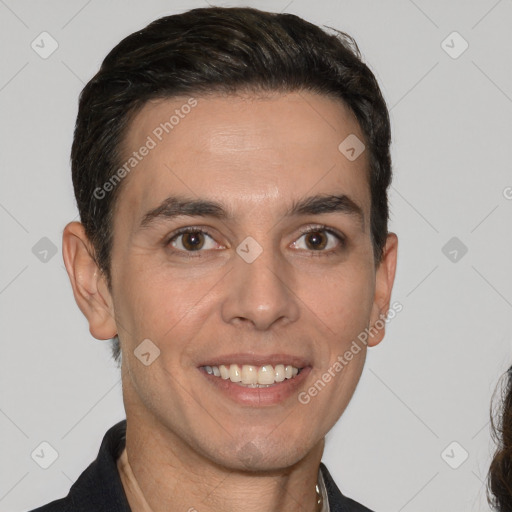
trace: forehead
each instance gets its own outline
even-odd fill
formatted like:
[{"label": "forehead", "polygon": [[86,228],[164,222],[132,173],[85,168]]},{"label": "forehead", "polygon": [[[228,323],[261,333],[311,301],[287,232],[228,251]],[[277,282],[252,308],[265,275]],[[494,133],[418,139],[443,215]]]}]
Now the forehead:
[{"label": "forehead", "polygon": [[261,216],[278,214],[297,198],[324,193],[347,194],[359,204],[364,212],[369,214],[368,159],[365,150],[356,160],[350,160],[338,146],[349,137],[356,137],[362,143],[364,137],[353,113],[340,101],[312,93],[302,92],[261,97],[255,95],[233,96],[182,97],[148,102],[132,120],[123,143],[125,163],[129,161],[134,165],[127,174],[117,205],[118,214],[134,227],[149,209],[153,208],[170,195],[183,195],[216,201],[226,205],[226,209],[241,215],[258,205]]}]

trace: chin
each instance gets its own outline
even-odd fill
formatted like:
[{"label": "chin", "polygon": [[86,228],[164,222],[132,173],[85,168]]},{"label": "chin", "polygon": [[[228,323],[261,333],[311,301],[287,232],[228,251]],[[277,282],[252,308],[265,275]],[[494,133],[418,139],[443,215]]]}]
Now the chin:
[{"label": "chin", "polygon": [[[267,473],[281,471],[297,464],[304,458],[315,448],[310,442],[302,441],[290,442],[290,436],[286,436],[286,439],[276,440],[269,440],[270,434],[262,435],[250,437],[246,435],[237,443],[230,443],[230,446],[221,451],[220,460],[215,461],[232,470],[251,472],[263,472]],[[229,453],[228,457],[225,456]]]}]

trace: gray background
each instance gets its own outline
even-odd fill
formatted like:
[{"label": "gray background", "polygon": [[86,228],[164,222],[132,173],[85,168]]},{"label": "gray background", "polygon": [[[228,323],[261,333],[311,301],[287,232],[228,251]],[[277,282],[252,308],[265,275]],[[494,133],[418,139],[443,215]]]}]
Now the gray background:
[{"label": "gray background", "polygon": [[[390,324],[384,343],[369,351],[368,362],[352,403],[329,436],[324,460],[343,491],[377,511],[487,511],[484,484],[492,447],[489,431],[489,403],[499,378],[511,363],[512,261],[511,219],[512,215],[511,129],[512,99],[512,4],[511,0],[453,1],[397,0],[385,2],[357,1],[221,1],[217,5],[250,5],[264,9],[294,13],[320,25],[333,26],[355,36],[365,58],[378,77],[391,111],[393,131],[394,182],[391,191],[392,229],[400,235],[399,264],[393,298],[403,303],[403,309]],[[83,469],[94,459],[106,429],[124,417],[119,372],[110,358],[108,342],[95,341],[89,333],[87,323],[75,304],[61,256],[61,229],[77,216],[70,177],[69,154],[79,92],[96,71],[105,55],[120,39],[158,17],[205,5],[206,1],[26,1],[0,0],[0,103],[1,169],[0,207],[1,239],[0,308],[2,320],[0,422],[0,511],[23,511],[64,495]],[[48,469],[42,469],[30,455],[45,440],[60,454]],[[45,60],[30,47],[45,30],[58,42],[59,48]],[[453,33],[457,31],[470,47],[456,59],[465,42]],[[442,249],[453,236],[455,245]],[[54,244],[56,253],[43,253]]]}]

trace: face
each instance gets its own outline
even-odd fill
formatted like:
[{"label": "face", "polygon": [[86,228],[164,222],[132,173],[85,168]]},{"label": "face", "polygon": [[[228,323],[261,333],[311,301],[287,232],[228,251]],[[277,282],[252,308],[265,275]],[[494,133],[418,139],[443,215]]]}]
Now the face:
[{"label": "face", "polygon": [[[124,179],[115,209],[112,257],[112,289],[106,300],[121,342],[124,397],[127,415],[155,425],[177,443],[190,447],[202,457],[228,468],[244,468],[249,460],[252,468],[267,470],[291,466],[320,445],[349,402],[362,371],[366,352],[364,343],[340,369],[335,362],[354,346],[352,342],[387,310],[394,272],[396,241],[390,236],[382,263],[375,265],[370,232],[370,200],[367,151],[354,160],[346,157],[337,147],[349,134],[365,140],[353,114],[338,101],[310,93],[260,96],[182,98],[149,102],[132,121],[124,146],[126,161],[137,151],[137,162]],[[179,110],[179,121],[161,128]],[[100,329],[91,321],[91,332],[101,339]]]}]

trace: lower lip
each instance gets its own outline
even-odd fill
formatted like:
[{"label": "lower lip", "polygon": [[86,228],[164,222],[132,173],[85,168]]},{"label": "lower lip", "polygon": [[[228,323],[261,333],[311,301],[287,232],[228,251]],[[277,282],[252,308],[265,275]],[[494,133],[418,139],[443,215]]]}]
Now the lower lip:
[{"label": "lower lip", "polygon": [[224,380],[220,377],[208,374],[204,369],[198,369],[208,381],[229,398],[237,403],[254,407],[269,406],[281,403],[298,393],[298,389],[307,377],[311,370],[311,367],[305,367],[294,377],[290,379],[286,379],[282,382],[276,383],[268,387],[254,388],[239,385],[233,382],[229,379]]}]

